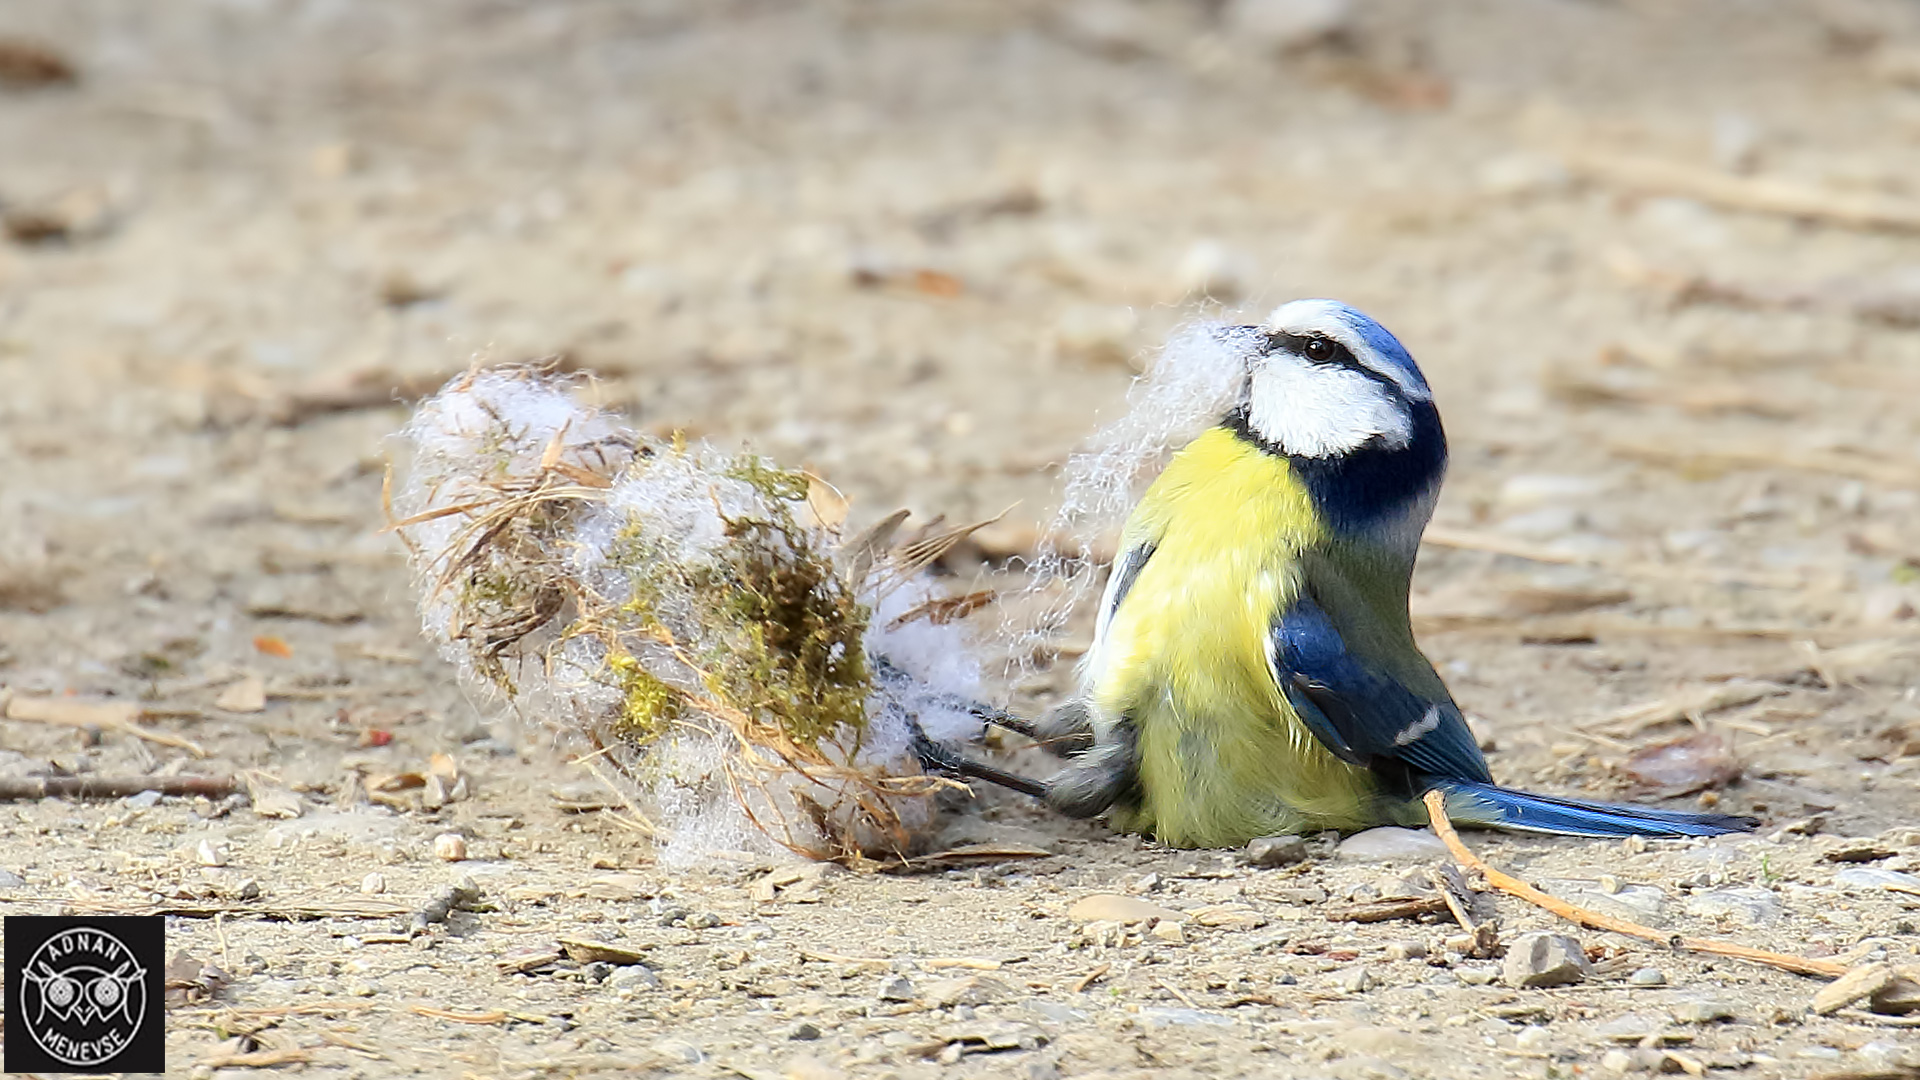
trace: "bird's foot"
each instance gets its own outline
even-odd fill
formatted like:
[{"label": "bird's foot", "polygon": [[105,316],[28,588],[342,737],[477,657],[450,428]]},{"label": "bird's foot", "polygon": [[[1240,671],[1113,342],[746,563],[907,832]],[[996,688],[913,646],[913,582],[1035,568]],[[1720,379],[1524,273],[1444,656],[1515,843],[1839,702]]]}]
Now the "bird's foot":
[{"label": "bird's foot", "polygon": [[914,750],[925,770],[963,778],[982,780],[1041,799],[1058,812],[1073,818],[1092,818],[1108,810],[1134,781],[1134,753],[1130,740],[1096,744],[1090,714],[1084,702],[1075,700],[1051,710],[1036,722],[980,704],[969,711],[989,722],[1032,739],[1056,756],[1070,759],[1070,763],[1049,780],[1039,781],[973,759],[929,737],[914,720]]}]

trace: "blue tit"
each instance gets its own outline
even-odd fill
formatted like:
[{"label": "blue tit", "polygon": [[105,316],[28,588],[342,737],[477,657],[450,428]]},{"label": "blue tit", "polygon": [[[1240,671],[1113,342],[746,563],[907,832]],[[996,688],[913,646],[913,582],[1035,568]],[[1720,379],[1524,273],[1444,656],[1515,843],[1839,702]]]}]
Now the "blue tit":
[{"label": "blue tit", "polygon": [[1596,837],[1710,835],[1754,828],[1755,819],[1589,802],[1497,786],[1458,706],[1414,640],[1407,608],[1411,571],[1448,462],[1445,438],[1429,385],[1402,343],[1367,315],[1336,301],[1303,299],[1280,307],[1262,327],[1235,329],[1246,349],[1234,404],[1216,424],[1177,453],[1131,513],[1099,609],[1078,699],[1037,724],[1015,725],[1076,751],[1056,778],[1024,787],[1072,817],[1108,814],[1111,825],[1179,847],[1229,847],[1263,835],[1427,822],[1421,796],[1438,788],[1454,822],[1523,831]]}]

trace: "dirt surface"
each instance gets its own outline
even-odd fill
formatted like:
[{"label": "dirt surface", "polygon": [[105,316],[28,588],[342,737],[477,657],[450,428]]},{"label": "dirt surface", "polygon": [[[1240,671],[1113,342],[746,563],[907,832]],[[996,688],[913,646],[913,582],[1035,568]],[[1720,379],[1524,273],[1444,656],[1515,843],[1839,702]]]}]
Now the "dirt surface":
[{"label": "dirt surface", "polygon": [[[145,728],[205,752],[94,727],[0,720],[0,776],[264,773],[258,798],[15,802],[0,809],[0,901],[8,912],[169,910],[173,947],[224,977],[178,993],[167,1042],[176,1073],[472,1076],[1571,1076],[1659,1070],[1751,1077],[1894,1075],[1916,1032],[1858,1006],[1812,1016],[1816,980],[1572,928],[1510,899],[1480,898],[1506,943],[1535,928],[1573,933],[1595,960],[1586,982],[1548,990],[1507,987],[1447,918],[1334,922],[1344,907],[1424,885],[1428,848],[1382,864],[1311,837],[1305,862],[1256,869],[1225,853],[1164,851],[985,792],[942,840],[1044,848],[1046,856],[869,875],[749,864],[670,875],[579,766],[473,708],[419,637],[399,548],[377,530],[393,401],[468,365],[559,353],[643,425],[741,441],[832,478],[868,520],[899,506],[963,520],[1019,503],[984,554],[1030,545],[1064,454],[1120,405],[1132,370],[1173,325],[1199,314],[1253,316],[1302,294],[1347,298],[1398,332],[1434,383],[1456,452],[1414,604],[1425,646],[1480,729],[1498,778],[1537,789],[1756,813],[1769,823],[1755,839],[1693,844],[1468,837],[1488,859],[1577,902],[1669,928],[1838,960],[1914,962],[1920,759],[1920,321],[1913,222],[1920,219],[1920,26],[1911,5],[1586,2],[1360,3],[1336,36],[1284,55],[1258,4],[273,2],[9,0],[0,35],[52,50],[0,68],[0,677],[20,718],[47,695],[141,702]],[[1068,911],[1092,894],[1125,894],[1181,913],[1128,929]],[[633,950],[644,965],[561,959],[509,974],[567,937]],[[465,876],[484,902],[414,933],[414,911]],[[1036,709],[1065,683],[1065,664],[1012,698]],[[449,804],[409,786],[441,753]],[[435,856],[443,834],[463,838],[465,862]]]}]

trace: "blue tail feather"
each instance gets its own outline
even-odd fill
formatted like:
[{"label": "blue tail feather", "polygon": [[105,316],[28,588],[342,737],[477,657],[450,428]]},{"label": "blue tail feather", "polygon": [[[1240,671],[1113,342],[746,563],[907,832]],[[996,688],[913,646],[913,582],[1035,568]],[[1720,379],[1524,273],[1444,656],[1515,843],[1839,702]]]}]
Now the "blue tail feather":
[{"label": "blue tail feather", "polygon": [[1708,836],[1751,831],[1759,825],[1758,819],[1726,815],[1693,813],[1629,805],[1593,802],[1537,794],[1470,781],[1449,781],[1438,785],[1447,795],[1448,816],[1456,822],[1519,831],[1590,837],[1622,837],[1633,835],[1660,837]]}]

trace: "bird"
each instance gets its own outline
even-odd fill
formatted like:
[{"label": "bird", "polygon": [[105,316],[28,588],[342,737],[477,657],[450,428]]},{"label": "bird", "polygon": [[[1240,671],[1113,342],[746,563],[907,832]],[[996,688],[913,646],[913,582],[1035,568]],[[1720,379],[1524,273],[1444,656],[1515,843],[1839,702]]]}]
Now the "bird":
[{"label": "bird", "polygon": [[1756,819],[1599,802],[1523,791],[1497,784],[1460,708],[1414,638],[1408,608],[1411,573],[1448,464],[1446,438],[1429,383],[1402,342],[1372,318],[1338,300],[1306,299],[1285,303],[1261,325],[1228,330],[1242,353],[1229,408],[1171,459],[1130,512],[1098,609],[1093,642],[1080,667],[1078,694],[1035,721],[988,709],[985,718],[1033,737],[1068,760],[1052,779],[1037,782],[938,752],[929,764],[1027,791],[1071,818],[1106,816],[1110,826],[1176,847],[1229,847],[1274,834],[1428,823],[1422,796],[1437,788],[1454,823],[1517,831],[1591,837],[1716,835],[1756,828]]}]

